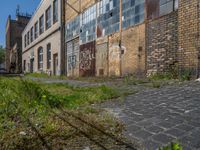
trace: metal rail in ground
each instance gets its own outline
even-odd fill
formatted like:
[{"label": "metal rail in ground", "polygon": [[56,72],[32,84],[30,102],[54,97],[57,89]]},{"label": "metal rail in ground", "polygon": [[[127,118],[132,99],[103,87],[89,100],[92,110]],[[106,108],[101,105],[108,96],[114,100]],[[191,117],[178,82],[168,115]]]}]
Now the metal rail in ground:
[{"label": "metal rail in ground", "polygon": [[[70,112],[64,111],[62,108],[61,111],[65,116],[67,116],[65,115],[70,116],[79,121],[85,124],[91,128],[94,129],[99,132],[103,135],[109,138],[118,143],[121,143],[119,144],[124,146],[129,150],[136,150],[136,149],[133,145],[133,144],[125,142],[126,141],[123,141],[115,136],[111,134],[106,132],[92,124],[82,119],[74,114],[73,114]],[[78,127],[75,125],[74,125],[68,120],[57,113],[53,111],[51,112],[60,119],[65,122],[69,125],[74,128],[87,138],[103,149],[106,150],[110,150],[107,148],[99,142],[93,139]]]}]

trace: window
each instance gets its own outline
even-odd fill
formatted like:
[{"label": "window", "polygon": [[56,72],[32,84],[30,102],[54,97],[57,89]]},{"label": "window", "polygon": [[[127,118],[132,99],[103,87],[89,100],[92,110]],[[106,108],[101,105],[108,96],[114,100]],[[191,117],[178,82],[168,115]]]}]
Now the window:
[{"label": "window", "polygon": [[58,0],[54,0],[53,5],[53,21],[55,24],[58,20]]},{"label": "window", "polygon": [[31,32],[31,36],[30,39],[32,43],[33,41],[33,28],[32,26],[31,30],[30,34]]},{"label": "window", "polygon": [[82,15],[82,26],[80,30],[80,40],[81,44],[86,43],[92,41],[96,38],[96,5],[93,5],[93,6],[86,10]]},{"label": "window", "polygon": [[25,33],[24,40],[24,46],[26,49],[27,44],[26,46],[27,42],[27,35]]},{"label": "window", "polygon": [[178,10],[178,0],[160,0],[160,16],[168,14],[171,12],[176,10],[177,8]]},{"label": "window", "polygon": [[42,70],[41,71],[43,70],[43,48],[41,46],[38,50],[38,70]]},{"label": "window", "polygon": [[44,31],[44,15],[42,15],[39,20],[39,32],[41,35]]},{"label": "window", "polygon": [[38,37],[38,22],[36,22],[35,25],[35,39],[39,38]]},{"label": "window", "polygon": [[27,37],[27,45],[31,44],[30,43],[30,32],[28,30]]},{"label": "window", "polygon": [[51,5],[46,11],[46,30],[50,28],[51,26]]},{"label": "window", "polygon": [[80,16],[75,17],[72,21],[71,21],[66,24],[66,40],[68,41],[72,39],[73,38],[78,36],[80,31]]},{"label": "window", "polygon": [[51,67],[51,46],[50,42],[47,46],[47,69],[50,69]]}]

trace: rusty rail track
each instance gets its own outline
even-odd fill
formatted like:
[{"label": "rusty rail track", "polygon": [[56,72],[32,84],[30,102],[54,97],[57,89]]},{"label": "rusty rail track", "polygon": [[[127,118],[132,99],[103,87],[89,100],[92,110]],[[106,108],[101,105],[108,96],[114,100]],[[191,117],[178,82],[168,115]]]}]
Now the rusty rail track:
[{"label": "rusty rail track", "polygon": [[[136,150],[136,149],[133,145],[133,144],[126,142],[122,140],[110,133],[106,132],[103,130],[88,122],[79,117],[72,113],[64,110],[62,109],[61,108],[61,113],[63,113],[65,115],[70,116],[75,119],[79,121],[93,129],[94,129],[99,132],[103,135],[111,139],[115,142],[119,143],[119,145],[124,146],[129,150]],[[110,150],[107,148],[99,142],[98,141],[91,138],[90,135],[89,135],[83,131],[78,127],[75,125],[74,125],[68,120],[64,117],[63,117],[57,113],[53,111],[51,112],[60,119],[65,122],[72,127],[78,131],[87,138],[91,141],[95,143],[98,146],[105,150]]]}]

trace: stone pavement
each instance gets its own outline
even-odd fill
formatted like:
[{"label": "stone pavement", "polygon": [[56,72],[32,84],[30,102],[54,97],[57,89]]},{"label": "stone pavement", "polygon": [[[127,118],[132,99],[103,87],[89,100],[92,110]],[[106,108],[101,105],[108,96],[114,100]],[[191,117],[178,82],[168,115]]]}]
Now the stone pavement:
[{"label": "stone pavement", "polygon": [[164,87],[159,89],[151,89],[145,90],[133,95],[127,96],[123,102],[114,102],[112,101],[104,103],[102,107],[106,108],[116,115],[126,126],[125,135],[132,139],[139,141],[147,150],[156,150],[160,146],[166,145],[173,141],[177,141],[182,144],[184,150],[200,150],[200,82],[193,82],[195,81],[179,85],[173,86]]}]

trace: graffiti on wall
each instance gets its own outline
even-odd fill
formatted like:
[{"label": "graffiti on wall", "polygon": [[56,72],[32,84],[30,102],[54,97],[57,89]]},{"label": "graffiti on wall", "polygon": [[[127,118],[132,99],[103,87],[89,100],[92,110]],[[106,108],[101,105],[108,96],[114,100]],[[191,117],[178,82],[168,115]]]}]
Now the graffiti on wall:
[{"label": "graffiti on wall", "polygon": [[94,76],[95,74],[95,42],[91,42],[80,46],[80,64],[79,62],[80,66],[79,66],[80,68],[80,75],[83,76]]},{"label": "graffiti on wall", "polygon": [[71,55],[73,56],[69,56],[68,59],[68,70],[71,70],[75,68],[76,66],[76,61],[77,63],[76,59],[76,55]]}]

